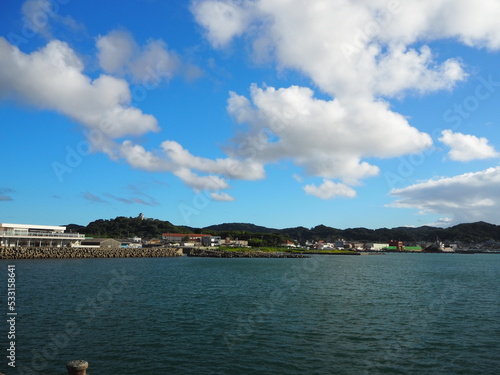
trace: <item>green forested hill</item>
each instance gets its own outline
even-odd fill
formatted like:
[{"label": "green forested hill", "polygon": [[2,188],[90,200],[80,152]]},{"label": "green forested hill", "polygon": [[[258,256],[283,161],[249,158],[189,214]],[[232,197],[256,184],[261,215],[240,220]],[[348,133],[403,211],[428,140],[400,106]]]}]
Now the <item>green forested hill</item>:
[{"label": "green forested hill", "polygon": [[85,226],[70,224],[66,226],[68,231],[83,233],[88,236],[97,237],[129,238],[136,236],[144,239],[161,238],[162,233],[189,233],[195,230],[192,228],[181,226],[176,226],[168,221],[163,221],[156,219],[144,219],[120,216],[109,220],[99,219],[92,222]]},{"label": "green forested hill", "polygon": [[279,232],[279,230],[255,225],[256,224],[244,223],[225,223],[223,224],[213,225],[203,228],[203,230],[208,231],[235,231],[253,233],[272,233]]},{"label": "green forested hill", "polygon": [[194,228],[183,226],[177,226],[169,222],[156,219],[144,219],[120,216],[110,220],[98,219],[85,226],[73,224],[67,225],[67,231],[83,233],[88,236],[101,237],[127,238],[137,236],[145,239],[160,238],[162,233],[170,232],[175,233],[205,233],[248,240],[255,245],[277,245],[289,239],[296,240],[300,242],[324,240],[330,242],[340,238],[353,241],[380,242],[386,242],[392,239],[409,242],[427,241],[432,242],[438,238],[442,241],[482,242],[490,240],[500,241],[500,226],[483,222],[461,224],[448,228],[440,228],[425,226],[414,228],[405,227],[372,229],[358,228],[338,229],[322,225],[311,228],[300,227],[281,229],[269,228],[248,223],[228,223],[199,228]]},{"label": "green forested hill", "polygon": [[380,242],[386,242],[392,239],[409,242],[416,242],[420,241],[433,242],[438,238],[442,241],[483,242],[489,240],[500,241],[500,226],[483,222],[477,222],[475,223],[460,224],[449,228],[441,228],[426,226],[415,228],[404,227],[372,229],[362,228],[358,228],[338,229],[322,225],[317,226],[309,229],[302,227],[279,229],[267,228],[246,223],[238,223],[222,224],[203,228],[203,232],[209,232],[215,230],[220,233],[239,232],[247,236],[253,233],[258,234],[270,233],[278,235],[282,235],[286,238],[297,240],[302,243],[306,241],[316,241],[320,240],[333,241],[340,238],[353,241]]}]

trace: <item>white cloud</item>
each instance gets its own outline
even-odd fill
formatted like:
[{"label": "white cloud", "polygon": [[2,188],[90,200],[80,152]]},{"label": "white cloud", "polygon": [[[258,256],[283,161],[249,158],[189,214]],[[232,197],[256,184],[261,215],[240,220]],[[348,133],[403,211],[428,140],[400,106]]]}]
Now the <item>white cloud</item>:
[{"label": "white cloud", "polygon": [[[41,49],[30,54],[26,54],[0,37],[0,98],[12,98],[41,109],[54,110],[71,118],[85,126],[84,133],[96,150],[107,152],[114,159],[124,158],[132,167],[154,172],[172,172],[188,185],[197,190],[219,190],[229,187],[225,179],[212,174],[221,174],[230,178],[255,179],[264,177],[263,165],[250,161],[225,158],[213,160],[193,156],[178,143],[170,141],[165,142],[163,150],[149,151],[127,139],[120,144],[116,143],[116,139],[128,136],[138,136],[159,129],[156,118],[130,106],[131,96],[127,82],[107,75],[102,75],[93,80],[83,73],[84,66],[82,61],[66,43],[54,39]],[[105,61],[109,68],[117,69],[121,61],[114,61],[111,57]],[[155,45],[151,44],[152,55],[144,54],[146,60],[154,55]],[[198,176],[192,169],[213,175]],[[87,194],[84,198],[92,200],[92,196]]]},{"label": "white cloud", "polygon": [[207,37],[213,46],[217,48],[223,47],[234,37],[243,33],[250,22],[251,16],[248,12],[251,11],[252,7],[247,7],[240,1],[237,2],[229,0],[223,1],[214,1],[210,0],[208,1],[198,2],[193,5],[192,10],[197,22],[207,30]]},{"label": "white cloud", "polygon": [[[197,20],[207,31],[209,41],[217,48],[244,33],[249,37],[257,55],[261,58],[263,53],[269,52],[281,68],[292,68],[302,72],[312,79],[323,91],[335,96],[349,97],[398,96],[407,91],[417,91],[422,93],[451,88],[456,82],[465,78],[460,62],[453,58],[440,62],[435,59],[430,48],[425,45],[417,50],[410,45],[417,41],[454,37],[465,40],[466,29],[471,27],[465,17],[461,20],[464,30],[460,31],[451,20],[453,16],[449,14],[455,7],[447,0],[433,2],[412,0],[403,2],[379,0],[349,1],[313,0],[305,2],[294,2],[278,0],[232,2],[208,0],[195,3],[193,10]],[[500,27],[491,19],[487,27],[480,25],[474,30],[477,42],[490,42],[499,38],[489,34]],[[215,9],[231,8],[227,13],[235,16],[234,28],[226,29],[219,14]],[[486,8],[499,14],[498,7],[491,5],[473,4],[477,9]],[[442,18],[451,25],[442,30],[435,30],[435,24],[443,25]],[[428,19],[436,21],[432,24]]]},{"label": "white cloud", "polygon": [[[422,95],[440,90],[451,90],[457,83],[466,79],[467,75],[459,58],[442,58],[426,44],[442,39],[454,38],[468,45],[495,49],[500,47],[500,26],[494,19],[500,15],[500,3],[490,0],[479,3],[461,0],[422,1],[418,0],[399,1],[373,0],[346,1],[315,0],[300,2],[273,0],[217,0],[201,0],[194,3],[192,10],[198,23],[206,30],[208,40],[215,49],[226,46],[235,38],[242,37],[258,60],[276,61],[277,70],[294,69],[309,77],[322,92],[330,95],[331,100],[316,99],[312,90],[302,87],[251,89],[250,98],[231,93],[228,103],[228,111],[237,123],[247,125],[233,140],[235,154],[264,164],[288,158],[305,169],[306,174],[331,179],[340,179],[344,184],[357,185],[362,179],[379,174],[379,168],[366,158],[389,158],[422,151],[432,145],[431,138],[410,125],[406,118],[392,110],[386,100],[403,97],[412,91]],[[484,23],[478,15],[488,12]]]},{"label": "white cloud", "polygon": [[130,107],[131,95],[128,85],[125,81],[108,76],[102,75],[93,80],[82,73],[84,66],[81,60],[66,43],[55,40],[50,42],[44,47],[30,54],[23,53],[16,47],[9,44],[5,39],[0,37],[0,98],[13,98],[41,109],[53,110],[66,115],[84,125],[96,134],[95,139],[99,138],[99,142],[94,142],[94,146],[104,150],[108,145],[108,140],[129,135],[140,135],[147,132],[159,130],[156,119],[152,116],[143,113],[139,109]]},{"label": "white cloud", "polygon": [[[348,1],[313,0],[300,2],[277,0],[196,0],[191,8],[197,22],[205,28],[208,41],[216,48],[224,48],[235,38],[243,36],[258,59],[275,60],[278,69],[294,69],[312,80],[318,89],[329,95],[330,99],[317,99],[311,89],[294,86],[279,89],[252,87],[249,98],[232,93],[228,101],[228,111],[237,122],[245,125],[226,150],[228,157],[213,160],[193,155],[175,141],[164,141],[158,150],[151,151],[122,138],[160,130],[156,119],[131,106],[131,94],[127,81],[110,76],[116,75],[150,87],[173,77],[182,67],[177,53],[168,49],[162,40],[151,40],[141,47],[127,31],[114,31],[96,40],[100,65],[106,73],[93,80],[85,74],[83,62],[67,44],[54,40],[38,51],[27,54],[0,38],[0,98],[10,97],[38,108],[53,110],[66,115],[85,126],[87,135],[95,148],[123,158],[133,167],[151,171],[171,171],[194,189],[217,191],[228,186],[227,178],[253,180],[265,177],[265,164],[290,159],[307,174],[324,178],[324,184],[304,186],[306,193],[326,198],[336,196],[355,196],[353,187],[363,179],[378,174],[379,169],[371,159],[396,157],[408,153],[417,153],[431,145],[431,138],[410,125],[404,117],[392,110],[387,100],[414,92],[422,94],[451,88],[467,76],[461,61],[455,58],[440,58],[426,43],[446,38],[453,38],[473,47],[500,48],[500,3],[496,0],[486,0],[474,3],[469,0],[404,1],[370,0]],[[443,134],[442,141],[451,146],[450,157],[463,160],[496,153],[485,139],[461,134]],[[48,8],[56,3],[45,0],[28,0],[23,7],[24,14],[32,18],[43,11],[59,21],[71,21],[57,16],[57,10]],[[50,37],[49,24],[41,22],[39,32]],[[215,197],[224,201],[229,195],[215,193]],[[196,67],[190,66],[193,76],[200,74]]]},{"label": "white cloud", "polygon": [[126,75],[130,76],[133,82],[144,84],[147,88],[156,86],[162,82],[170,80],[177,72],[180,68],[180,60],[176,53],[167,49],[166,43],[161,40],[150,40],[144,47],[140,47],[131,34],[126,31],[120,30],[115,30],[106,35],[101,36],[97,39],[96,44],[98,51],[98,57],[100,65],[104,71],[111,74]]},{"label": "white cloud", "polygon": [[122,142],[120,149],[120,154],[127,160],[128,164],[134,168],[140,169],[152,172],[159,172],[170,171],[174,169],[174,166],[170,163],[160,154],[145,150],[143,146],[134,144],[129,140]]},{"label": "white cloud", "polygon": [[453,225],[453,219],[448,217],[442,217],[444,218],[439,218],[439,219],[432,223],[425,224],[426,226],[441,227],[448,227]]},{"label": "white cloud", "polygon": [[220,193],[212,193],[210,194],[211,198],[215,200],[216,201],[230,202],[235,200],[235,198],[224,192]]},{"label": "white cloud", "polygon": [[332,182],[332,181],[324,179],[322,184],[318,186],[313,184],[305,185],[304,190],[308,195],[312,195],[325,200],[331,199],[337,197],[345,197],[352,198],[356,196],[356,191],[345,184]]},{"label": "white cloud", "polygon": [[463,222],[485,221],[493,223],[500,224],[500,213],[498,209],[500,202],[500,167],[494,167],[480,172],[468,173],[452,177],[434,179],[404,188],[391,190],[391,195],[401,198],[389,205],[393,207],[417,209],[428,213],[444,214],[452,218],[451,225]]},{"label": "white cloud", "polygon": [[179,167],[194,169],[202,172],[220,174],[224,175],[230,178],[248,180],[262,179],[265,174],[262,164],[248,160],[239,160],[231,158],[219,158],[214,160],[195,156],[185,149],[178,143],[174,141],[164,141],[161,146],[172,163]]},{"label": "white cloud", "polygon": [[[248,160],[240,160],[229,158],[211,159],[194,156],[180,144],[174,141],[164,141],[161,145],[162,149],[155,152],[145,150],[143,146],[134,144],[130,141],[124,141],[121,146],[120,153],[132,167],[150,171],[158,172],[165,171],[171,172],[178,177],[189,186],[196,190],[221,190],[229,186],[224,178],[216,175],[221,175],[227,178],[250,180],[260,179],[264,177],[265,173],[262,165],[258,163]],[[193,171],[210,174],[205,176],[200,176]]]},{"label": "white cloud", "polygon": [[234,152],[243,157],[249,157],[262,163],[274,162],[283,159],[291,159],[296,165],[304,167],[307,174],[327,178],[338,178],[349,184],[358,184],[360,179],[378,175],[379,168],[360,159],[370,157],[386,158],[411,153],[418,153],[432,144],[431,137],[410,126],[404,117],[391,111],[386,102],[323,100],[314,98],[312,90],[307,88],[294,86],[284,89],[275,89],[271,87],[262,89],[252,85],[251,92],[251,100],[233,93],[228,101],[228,111],[237,122],[248,124],[248,130],[242,133],[234,139]]},{"label": "white cloud", "polygon": [[[500,15],[500,3],[495,0],[484,0],[480,2],[476,2],[468,0],[442,0],[437,2],[436,10],[434,20],[428,19],[424,27],[424,31],[431,38],[452,37],[460,40],[467,45],[474,46],[485,47],[491,49],[496,49],[500,48],[500,40],[498,18]],[[433,5],[425,4],[419,6],[421,15]],[[414,0],[417,5],[418,0]]]},{"label": "white cloud", "polygon": [[230,187],[229,186],[226,181],[222,178],[218,176],[212,175],[200,176],[190,170],[186,168],[181,168],[174,171],[173,173],[183,181],[187,185],[191,187],[197,191],[207,190],[212,191],[217,191],[223,189]]},{"label": "white cloud", "polygon": [[52,38],[52,32],[51,23],[55,23],[64,26],[68,30],[82,30],[85,28],[70,16],[64,16],[60,15],[60,5],[57,1],[43,0],[28,0],[23,3],[21,10],[23,15],[23,25],[31,31],[32,29],[46,38]]},{"label": "white cloud", "polygon": [[115,30],[104,36],[99,37],[96,42],[96,46],[98,50],[98,54],[97,56],[101,67],[105,72],[112,73],[125,73],[125,67],[132,58],[133,55],[137,53],[139,47],[130,33],[120,30]]},{"label": "white cloud", "polygon": [[451,160],[460,161],[468,161],[480,159],[495,158],[500,156],[500,154],[489,144],[487,139],[483,137],[479,138],[473,135],[468,135],[460,133],[455,133],[451,130],[444,130],[439,140],[445,144],[451,149],[448,154]]}]

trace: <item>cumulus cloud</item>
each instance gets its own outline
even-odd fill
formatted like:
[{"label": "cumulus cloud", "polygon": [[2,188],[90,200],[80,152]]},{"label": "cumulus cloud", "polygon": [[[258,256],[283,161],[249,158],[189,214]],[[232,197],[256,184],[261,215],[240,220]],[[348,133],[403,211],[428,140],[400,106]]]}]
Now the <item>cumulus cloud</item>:
[{"label": "cumulus cloud", "polygon": [[[452,6],[448,0],[434,2],[408,1],[403,2],[378,0],[348,1],[313,0],[306,2],[294,2],[277,0],[259,1],[248,1],[209,0],[195,3],[193,11],[200,25],[204,27],[213,46],[217,48],[228,43],[232,39],[245,33],[251,40],[256,54],[260,56],[264,52],[270,53],[280,67],[297,69],[311,78],[323,91],[335,96],[352,97],[395,96],[407,91],[416,91],[424,93],[451,87],[466,76],[459,61],[451,58],[441,62],[436,61],[429,47],[415,48],[410,45],[417,41],[454,37],[464,40],[496,46],[498,37],[489,34],[494,30],[498,31],[498,24],[488,18],[487,26],[477,24],[475,30],[470,30],[469,21],[462,19],[464,30],[457,28],[454,14],[466,10]],[[478,8],[500,14],[500,7],[490,0],[488,4],[474,4],[474,14],[479,14]],[[233,19],[232,27],[226,28],[221,20]],[[442,17],[446,26],[436,31],[436,23],[443,26]]]},{"label": "cumulus cloud", "polygon": [[161,146],[168,158],[175,166],[192,169],[208,173],[221,174],[234,179],[253,180],[262,179],[266,173],[262,165],[249,159],[245,160],[240,160],[232,158],[219,158],[214,160],[195,156],[185,149],[178,143],[174,141],[164,141]]},{"label": "cumulus cloud", "polygon": [[215,175],[209,175],[201,176],[186,168],[181,168],[174,171],[173,170],[173,174],[180,178],[183,182],[197,191],[207,190],[212,191],[216,191],[230,187],[225,179]]},{"label": "cumulus cloud", "polygon": [[[256,179],[264,177],[263,166],[252,161],[227,158],[212,160],[194,156],[177,143],[172,141],[165,141],[162,149],[150,151],[130,140],[125,140],[120,143],[115,142],[120,138],[141,135],[159,130],[156,118],[130,106],[131,96],[128,84],[125,80],[115,78],[109,75],[102,75],[93,80],[83,73],[84,64],[72,49],[64,42],[53,40],[39,50],[27,55],[0,37],[0,99],[10,98],[41,109],[54,110],[75,120],[86,128],[84,132],[95,150],[106,152],[115,159],[124,158],[132,167],[154,172],[172,172],[188,185],[197,190],[219,190],[229,186],[224,178],[214,174],[221,174],[229,178]],[[130,53],[126,52],[114,61],[111,55],[104,58],[106,67],[115,72]],[[147,60],[156,56],[155,45],[151,44],[144,50],[144,54],[138,57],[134,66],[142,65],[142,58]],[[99,201],[89,193],[83,196],[95,202]],[[194,170],[210,175],[200,176]],[[133,70],[133,63],[129,68]]]},{"label": "cumulus cloud", "polygon": [[305,185],[304,190],[308,195],[312,195],[325,200],[331,199],[337,197],[345,197],[352,198],[356,196],[356,191],[350,187],[344,184],[340,183],[336,183],[329,180],[324,179],[322,184],[318,186],[313,184]]},{"label": "cumulus cloud", "polygon": [[145,149],[143,146],[135,144],[129,140],[125,140],[120,147],[120,154],[124,156],[129,165],[135,168],[153,172],[157,172],[170,171],[174,169],[174,166],[165,159],[161,154],[152,152]]},{"label": "cumulus cloud", "polygon": [[[123,80],[106,75],[102,75],[93,80],[83,73],[84,66],[82,61],[66,43],[55,40],[51,41],[44,47],[27,55],[0,37],[0,98],[12,98],[24,103],[43,109],[54,110],[67,116],[82,124],[92,131],[88,133],[95,147],[106,150],[111,139],[133,135],[141,135],[147,132],[159,130],[156,119],[136,108],[130,107],[131,96],[128,84]],[[98,132],[99,137],[95,136]]]},{"label": "cumulus cloud", "polygon": [[[164,141],[161,145],[161,150],[151,151],[146,150],[143,146],[135,144],[128,139],[121,144],[120,152],[132,167],[154,172],[171,172],[178,177],[187,185],[198,191],[201,190],[220,190],[229,187],[226,178],[236,179],[251,180],[261,179],[266,175],[262,164],[249,160],[241,160],[233,158],[219,158],[214,160],[195,156],[185,149],[178,143],[174,141]],[[194,171],[209,174],[201,176]]]},{"label": "cumulus cloud", "polygon": [[139,46],[133,37],[129,32],[122,30],[115,30],[106,35],[101,36],[97,39],[96,44],[98,51],[98,57],[101,68],[107,73],[120,75],[129,76],[134,83],[141,83],[147,86],[155,86],[159,84],[163,81],[168,81],[179,71],[181,64],[180,57],[173,51],[169,51],[165,42],[161,40],[151,40],[143,47]]},{"label": "cumulus cloud", "polygon": [[416,209],[428,213],[442,214],[452,218],[449,224],[456,224],[462,222],[470,222],[482,220],[493,223],[500,224],[500,214],[498,210],[500,202],[500,167],[494,167],[481,172],[468,173],[452,177],[434,179],[400,189],[393,189],[390,195],[401,198],[390,204],[391,207]]},{"label": "cumulus cloud", "polygon": [[242,2],[237,3],[233,1],[211,1],[196,2],[192,8],[192,10],[197,22],[207,30],[207,37],[213,46],[217,48],[224,47],[232,38],[241,34],[245,31],[251,19],[251,6],[246,6]]},{"label": "cumulus cloud", "polygon": [[[278,70],[293,69],[309,77],[322,92],[328,94],[331,99],[317,99],[312,89],[294,86],[281,88],[251,86],[249,98],[232,92],[228,101],[228,112],[242,128],[232,141],[232,153],[264,164],[286,159],[304,168],[306,174],[327,179],[338,179],[344,184],[355,186],[363,179],[379,174],[379,167],[363,159],[396,157],[409,153],[420,153],[433,144],[431,138],[410,125],[406,118],[392,110],[387,100],[402,97],[413,91],[422,95],[440,90],[449,90],[468,77],[460,58],[440,58],[428,45],[436,40],[454,38],[468,45],[496,49],[500,47],[500,27],[494,18],[500,15],[500,4],[490,0],[480,4],[463,1],[442,0],[433,2],[368,0],[346,1],[313,0],[304,3],[276,0],[201,0],[194,3],[192,10],[198,23],[205,29],[208,40],[214,48],[224,48],[235,38],[244,37],[255,57],[275,61]],[[483,23],[479,15],[486,11],[489,15]]]},{"label": "cumulus cloud", "polygon": [[97,55],[101,68],[108,73],[125,73],[125,67],[139,49],[139,47],[130,33],[123,31],[115,30],[104,36],[99,37],[96,42],[96,46],[98,50],[98,55]]},{"label": "cumulus cloud", "polygon": [[500,154],[489,144],[487,139],[483,137],[480,138],[473,135],[468,135],[460,133],[455,133],[451,130],[444,130],[439,140],[449,147],[451,148],[448,154],[451,160],[460,161],[468,161],[482,159],[495,158],[500,156]]},{"label": "cumulus cloud", "polygon": [[[196,190],[211,190],[215,199],[226,200],[231,196],[214,192],[229,186],[228,179],[256,180],[265,176],[264,165],[282,160],[291,160],[307,174],[325,179],[321,185],[305,185],[305,192],[326,199],[336,196],[355,196],[352,186],[360,184],[361,180],[380,173],[375,158],[390,158],[409,153],[418,153],[431,146],[431,138],[411,125],[406,118],[392,109],[388,100],[414,92],[425,94],[439,90],[449,90],[468,77],[459,58],[440,58],[429,45],[436,40],[452,38],[473,47],[500,48],[500,2],[489,0],[474,3],[468,0],[406,1],[367,0],[351,1],[314,0],[298,2],[278,0],[195,0],[191,8],[196,20],[205,30],[208,41],[217,49],[226,47],[236,38],[243,37],[255,57],[275,62],[278,70],[293,69],[307,76],[324,95],[321,100],[310,88],[294,86],[280,88],[251,86],[249,97],[231,92],[228,102],[228,113],[242,126],[225,150],[228,157],[209,159],[194,155],[173,140],[164,141],[157,150],[148,150],[126,138],[160,130],[156,119],[131,105],[131,93],[126,80],[150,86],[169,79],[179,71],[181,63],[177,53],[168,49],[162,40],[151,40],[141,47],[127,31],[113,31],[98,38],[96,42],[100,66],[105,73],[94,79],[84,74],[84,63],[65,42],[53,40],[39,50],[27,55],[0,37],[0,99],[9,97],[39,108],[58,111],[85,126],[87,136],[95,148],[106,152],[116,158],[124,158],[132,167],[157,172],[171,172]],[[457,155],[465,155],[461,142],[478,149],[480,145],[491,147],[480,138],[467,138],[451,133],[453,143],[442,137]],[[29,0],[24,7],[25,14],[35,15],[48,0]]]},{"label": "cumulus cloud", "polygon": [[233,140],[235,153],[265,163],[273,162],[283,159],[292,159],[296,165],[303,167],[308,175],[330,178],[338,178],[349,184],[358,185],[358,180],[379,174],[379,168],[360,159],[368,157],[388,158],[408,153],[417,153],[432,145],[431,137],[410,126],[404,117],[391,111],[387,102],[327,100],[317,99],[311,89],[297,86],[280,89],[269,87],[264,89],[252,86],[249,100],[245,97],[232,93],[228,103],[228,110],[235,120],[248,126],[247,130]]}]

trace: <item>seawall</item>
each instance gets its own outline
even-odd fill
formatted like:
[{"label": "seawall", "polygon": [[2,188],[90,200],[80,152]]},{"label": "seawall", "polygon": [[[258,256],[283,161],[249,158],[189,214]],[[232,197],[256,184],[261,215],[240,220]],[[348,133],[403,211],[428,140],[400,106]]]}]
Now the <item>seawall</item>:
[{"label": "seawall", "polygon": [[247,252],[240,252],[222,251],[212,250],[190,249],[187,254],[190,257],[200,257],[223,258],[310,258],[302,254],[277,253],[269,252],[261,252],[257,251]]},{"label": "seawall", "polygon": [[116,258],[139,257],[171,257],[182,256],[182,250],[170,248],[134,248],[77,248],[65,247],[61,248],[47,247],[4,247],[0,249],[0,259],[56,259],[79,258]]}]

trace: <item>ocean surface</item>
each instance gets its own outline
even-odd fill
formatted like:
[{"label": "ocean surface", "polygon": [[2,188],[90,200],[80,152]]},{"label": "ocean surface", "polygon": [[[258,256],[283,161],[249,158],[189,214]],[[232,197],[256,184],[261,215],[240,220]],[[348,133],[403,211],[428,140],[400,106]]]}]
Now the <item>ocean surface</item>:
[{"label": "ocean surface", "polygon": [[[4,316],[0,339],[3,354],[0,359],[0,372],[8,374],[66,374],[65,365],[69,360],[83,359],[89,362],[88,375],[161,374],[500,374],[500,255],[420,254],[388,254],[373,256],[314,256],[309,259],[228,259],[194,258],[48,260],[0,261],[1,312]],[[16,265],[16,368],[8,367],[7,350],[7,264]]]}]

